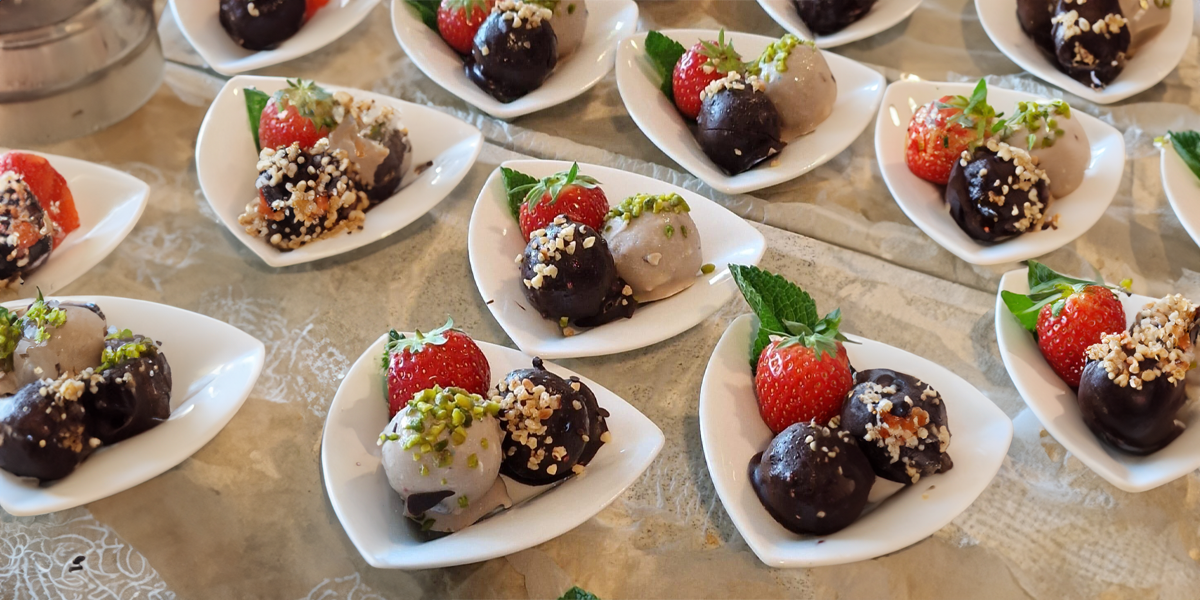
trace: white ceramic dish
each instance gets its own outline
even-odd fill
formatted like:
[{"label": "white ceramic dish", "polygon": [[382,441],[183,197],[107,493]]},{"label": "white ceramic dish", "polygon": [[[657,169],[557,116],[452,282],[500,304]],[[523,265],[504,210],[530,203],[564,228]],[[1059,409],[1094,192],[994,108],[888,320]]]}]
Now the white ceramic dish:
[{"label": "white ceramic dish", "polygon": [[826,35],[814,36],[800,18],[793,0],[758,0],[759,4],[765,12],[783,28],[803,39],[813,40],[819,48],[831,48],[867,38],[882,32],[898,24],[914,12],[920,5],[922,0],[879,0],[865,16],[840,31]]},{"label": "white ceramic dish", "polygon": [[581,95],[601,80],[612,68],[615,42],[635,32],[638,18],[638,8],[634,0],[587,0],[588,16],[587,28],[580,48],[564,59],[541,87],[510,103],[501,103],[466,78],[461,57],[443,41],[439,34],[426,26],[404,0],[392,0],[393,30],[404,52],[423,73],[440,86],[466,102],[497,118],[510,119],[552,107]]},{"label": "white ceramic dish", "polygon": [[[905,161],[906,134],[909,122],[916,109],[945,95],[971,95],[975,84],[914,81],[897,81],[888,86],[877,120],[875,143],[877,157],[884,181],[898,204],[908,217],[931,238],[956,256],[972,264],[989,265],[1019,261],[1044,255],[1069,243],[1089,230],[1101,217],[1114,197],[1124,171],[1125,149],[1123,136],[1118,130],[1081,111],[1072,111],[1072,118],[1078,118],[1089,139],[1092,157],[1081,186],[1071,194],[1051,202],[1047,216],[1060,215],[1057,229],[1030,232],[996,244],[987,245],[970,238],[952,219],[944,199],[944,189],[918,177],[909,170]],[[989,86],[989,103],[999,112],[1011,114],[1019,101],[1038,100],[1034,95]]]},{"label": "white ceramic dish", "polygon": [[[645,56],[643,47],[647,32],[641,32],[622,41],[618,47],[616,74],[619,91],[630,116],[646,136],[674,161],[713,188],[727,194],[745,193],[785,182],[800,176],[828,161],[848,147],[866,128],[882,97],[885,81],[879,73],[854,61],[829,52],[823,53],[838,84],[838,97],[833,113],[812,133],[790,141],[778,156],[742,173],[730,176],[714,164],[704,153],[690,132],[688,124],[660,89],[660,79]],[[745,59],[756,57],[776,38],[726,31],[725,37]],[[698,41],[716,39],[719,32],[708,30],[663,30],[663,34],[690,48]]]},{"label": "white ceramic dish", "polygon": [[296,34],[272,50],[254,51],[243,48],[232,40],[219,22],[219,0],[171,0],[170,5],[176,21],[185,38],[212,69],[224,75],[232,75],[277,64],[298,58],[316,51],[338,39],[364,19],[380,0],[332,0],[315,14]]},{"label": "white ceramic dish", "polygon": [[289,252],[281,252],[262,239],[249,235],[237,221],[245,206],[258,195],[255,188],[257,156],[242,93],[243,88],[254,87],[269,94],[287,85],[284,78],[239,76],[227,82],[210,107],[201,126],[196,147],[197,175],[202,189],[212,208],[231,233],[271,267],[282,267],[305,263],[350,251],[387,237],[419,218],[443,200],[467,174],[482,148],[482,134],[474,127],[441,111],[370,92],[322,84],[328,91],[345,90],[360,99],[372,99],[395,108],[407,129],[414,148],[413,168],[432,161],[431,166],[419,174],[412,172],[405,174],[401,191],[368,211],[362,231],[317,241]]},{"label": "white ceramic dish", "polygon": [[1200,180],[1196,177],[1170,145],[1164,144],[1161,149],[1160,168],[1163,187],[1168,200],[1183,227],[1195,242],[1200,246]]},{"label": "white ceramic dish", "polygon": [[[499,168],[492,174],[481,191],[472,214],[468,235],[469,258],[476,284],[493,315],[512,340],[526,353],[547,358],[584,357],[619,353],[643,347],[671,338],[699,323],[733,298],[737,290],[728,269],[728,264],[757,264],[765,250],[765,241],[761,233],[725,208],[702,196],[655,179],[600,166],[580,164],[580,173],[592,176],[599,180],[609,202],[614,205],[637,193],[662,194],[672,192],[679,194],[688,202],[702,241],[703,263],[716,266],[711,274],[700,276],[690,288],[671,297],[638,307],[632,318],[623,319],[567,337],[563,336],[557,324],[540,316],[528,303],[524,295],[519,268],[513,261],[526,245],[517,222],[510,214]],[[540,178],[569,169],[571,162],[523,160],[505,162],[503,166]]]},{"label": "white ceramic dish", "polygon": [[[404,517],[401,499],[388,484],[376,440],[389,421],[379,357],[383,354],[386,336],[379,337],[354,364],[340,386],[330,408],[322,440],[322,468],[326,489],[333,507],[349,538],[368,563],[376,568],[426,569],[473,563],[516,553],[562,535],[596,515],[642,475],[661,449],[665,438],[657,426],[624,400],[585,377],[579,377],[596,396],[599,405],[610,412],[607,422],[613,439],[601,447],[582,477],[570,478],[555,486],[531,487],[503,478],[515,506],[486,518],[461,531],[432,541],[421,540],[417,527]],[[512,370],[531,367],[531,358],[517,351],[485,342],[477,342],[489,362],[495,382]],[[565,378],[577,374],[547,361],[545,368]]]},{"label": "white ceramic dish", "polygon": [[[39,515],[75,507],[119,493],[153,478],[184,461],[215,437],[239,409],[251,391],[263,367],[265,350],[263,343],[234,327],[206,316],[169,306],[133,299],[99,296],[57,297],[64,301],[94,302],[101,307],[110,325],[129,329],[159,341],[172,371],[171,416],[169,420],[148,431],[114,445],[101,447],[67,477],[45,485],[0,470],[0,507],[14,516]],[[4,303],[7,309],[26,307],[31,300]]]},{"label": "white ceramic dish", "polygon": [[1098,91],[1077,81],[1058,70],[1052,62],[1022,30],[1016,14],[1017,0],[975,0],[975,7],[980,21],[991,40],[1005,55],[1026,71],[1065,91],[1095,103],[1108,104],[1120,101],[1149,89],[1164,79],[1180,62],[1192,37],[1194,1],[1177,1],[1172,4],[1170,21],[1167,27],[1136,52],[1120,75],[1104,89]]},{"label": "white ceramic dish", "polygon": [[[1090,469],[1118,488],[1128,492],[1148,491],[1185,475],[1200,467],[1200,405],[1194,401],[1200,392],[1193,377],[1189,377],[1187,394],[1190,402],[1176,417],[1187,424],[1185,432],[1165,448],[1148,456],[1136,456],[1113,449],[1102,443],[1083,422],[1075,393],[1053,371],[1042,355],[1032,334],[1024,329],[1004,304],[1000,292],[1007,291],[1024,294],[1029,291],[1026,268],[1005,273],[1000,283],[996,303],[996,333],[1000,354],[1011,379],[1026,403],[1051,435]],[[1128,323],[1142,306],[1155,299],[1137,295],[1123,296],[1122,300]]]},{"label": "white ceramic dish", "polygon": [[[28,276],[15,295],[20,296],[36,296],[38,290],[47,295],[53,294],[78,278],[104,259],[120,244],[140,219],[148,201],[150,189],[146,183],[124,172],[81,160],[37,152],[29,152],[44,157],[64,177],[73,196],[80,220],[80,227],[68,235],[38,270]],[[0,154],[8,151],[0,147]]]},{"label": "white ceramic dish", "polygon": [[947,472],[926,477],[908,488],[878,478],[865,513],[847,528],[825,537],[794,534],[775,521],[761,504],[749,481],[748,465],[754,455],[766,449],[773,436],[759,414],[748,357],[754,321],[752,314],[735,318],[717,344],[705,372],[700,394],[699,417],[704,454],[715,488],[727,513],[754,553],[768,566],[780,568],[831,565],[870,559],[905,548],[935,533],[968,507],[990,483],[1006,455],[1014,431],[1010,419],[986,397],[959,376],[930,361],[894,347],[856,336],[846,336],[860,343],[844,345],[856,369],[888,368],[914,375],[940,392],[945,400],[952,439],[949,451],[955,466]]}]

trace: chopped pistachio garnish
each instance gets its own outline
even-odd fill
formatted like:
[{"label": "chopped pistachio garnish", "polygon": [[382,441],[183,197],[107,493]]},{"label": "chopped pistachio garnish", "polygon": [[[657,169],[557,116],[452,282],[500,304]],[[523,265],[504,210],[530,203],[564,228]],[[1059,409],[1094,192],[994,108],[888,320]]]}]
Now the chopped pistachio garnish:
[{"label": "chopped pistachio garnish", "polygon": [[489,442],[487,438],[481,438],[480,443],[481,447],[486,450],[489,446]]},{"label": "chopped pistachio garnish", "polygon": [[477,468],[479,464],[478,456],[475,454],[470,454],[467,460],[467,464],[468,468]]},{"label": "chopped pistachio garnish", "polygon": [[469,499],[465,496],[460,496],[458,499],[458,503],[459,507],[464,509],[469,506]]},{"label": "chopped pistachio garnish", "polygon": [[772,65],[777,73],[783,73],[788,70],[787,61],[793,49],[802,45],[816,49],[815,42],[799,39],[796,35],[786,34],[784,36],[768,45],[757,60],[747,70],[748,74],[761,76],[763,68],[767,65]]},{"label": "chopped pistachio garnish", "polygon": [[15,313],[11,312],[0,306],[0,361],[6,361],[11,357],[22,334],[21,329],[17,325],[19,319]]},{"label": "chopped pistachio garnish", "polygon": [[645,212],[658,213],[668,211],[678,213],[690,212],[690,208],[685,200],[676,193],[657,195],[646,194],[642,193],[626,198],[618,205],[610,209],[606,217],[606,221],[612,219],[620,217],[627,221],[640,215]]},{"label": "chopped pistachio garnish", "polygon": [[427,466],[428,465],[422,464],[420,467],[419,471],[422,476],[428,476],[429,474],[429,470]]},{"label": "chopped pistachio garnish", "polygon": [[[414,451],[414,460],[426,454],[434,454],[437,467],[449,467],[453,462],[453,446],[461,445],[467,438],[467,430],[476,421],[489,415],[494,416],[500,408],[489,409],[491,402],[460,388],[443,388],[436,386],[416,393],[405,407],[407,422],[402,433],[394,435],[402,439],[403,449]],[[422,471],[428,470],[422,465]]]},{"label": "chopped pistachio garnish", "polygon": [[1029,132],[1025,140],[1028,151],[1038,147],[1037,133],[1040,129],[1044,131],[1040,146],[1044,148],[1052,147],[1057,139],[1065,135],[1065,131],[1059,127],[1059,121],[1054,117],[1070,118],[1070,106],[1065,101],[1056,99],[1047,102],[1023,101],[1018,103],[1016,112],[1010,117],[999,122],[993,127],[993,131],[1001,133],[1001,137],[1006,137],[1016,130],[1022,128]]},{"label": "chopped pistachio garnish", "polygon": [[50,336],[47,327],[60,327],[66,322],[66,312],[59,308],[50,308],[46,303],[39,289],[38,296],[34,303],[30,306],[17,325],[21,330],[32,324],[37,328],[33,339],[39,343],[48,340]]},{"label": "chopped pistachio garnish", "polygon": [[130,360],[137,359],[154,348],[153,344],[148,340],[143,338],[137,341],[124,343],[115,350],[106,347],[102,352],[102,363],[98,370],[102,372],[107,369],[112,368]]},{"label": "chopped pistachio garnish", "polygon": [[715,272],[715,265],[711,263],[707,263],[701,266],[701,272],[706,275]]},{"label": "chopped pistachio garnish", "polygon": [[665,236],[669,239],[673,236],[674,232],[674,227],[669,224],[665,226],[664,231]]}]

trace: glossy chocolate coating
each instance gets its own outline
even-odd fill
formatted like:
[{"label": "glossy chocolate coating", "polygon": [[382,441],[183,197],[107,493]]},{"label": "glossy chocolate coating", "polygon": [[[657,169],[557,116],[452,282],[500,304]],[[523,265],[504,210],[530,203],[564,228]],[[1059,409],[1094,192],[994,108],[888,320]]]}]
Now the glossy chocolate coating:
[{"label": "glossy chocolate coating", "polygon": [[[514,442],[504,421],[504,410],[500,415],[505,432],[502,444],[503,461],[500,472],[518,482],[528,485],[548,485],[572,475],[574,465],[586,466],[603,444],[601,437],[608,429],[605,419],[609,413],[599,407],[595,397],[588,387],[573,376],[566,380],[544,369],[540,358],[533,358],[533,368],[516,370],[506,376],[505,381],[521,382],[527,378],[535,386],[543,386],[548,394],[561,396],[560,408],[554,410],[550,417],[540,421],[546,428],[545,433],[528,435],[538,441],[536,448]],[[544,449],[546,454],[536,470],[529,467],[530,456],[538,449]],[[551,456],[552,448],[563,447],[566,453],[560,460]],[[548,474],[548,466],[556,465],[555,474]],[[572,382],[580,384],[578,392],[571,387]]]},{"label": "glossy chocolate coating", "polygon": [[474,38],[472,52],[465,62],[464,66],[467,77],[483,90],[501,102],[511,102],[540,87],[553,71],[557,62],[557,38],[548,21],[542,21],[534,26],[527,22],[514,29],[512,20],[503,18],[504,12],[492,12],[478,29]]},{"label": "glossy chocolate coating", "polygon": [[[844,432],[812,424],[798,423],[789,427],[775,437],[764,452],[754,455],[749,465],[751,483],[759,499],[772,517],[787,529],[796,533],[822,535],[839,531],[857,519],[866,505],[875,476],[867,459],[853,439]],[[806,440],[811,435],[816,451]]]},{"label": "glossy chocolate coating", "polygon": [[[91,434],[106,444],[113,444],[146,431],[166,421],[170,416],[170,396],[172,387],[171,370],[166,358],[156,348],[137,358],[126,361],[102,372],[105,382],[97,384],[97,393],[86,392],[80,401],[87,409]],[[107,347],[114,351],[124,343],[140,341],[154,342],[136,334],[133,338],[106,340]],[[128,383],[124,379],[127,374],[133,379]]]},{"label": "glossy chocolate coating", "polygon": [[87,431],[85,408],[78,402],[59,399],[52,392],[44,396],[39,393],[42,386],[39,381],[20,388],[14,396],[0,400],[0,468],[18,476],[33,477],[43,481],[60,479],[70,474],[94,449]]},{"label": "glossy chocolate coating", "polygon": [[[303,24],[306,7],[306,0],[224,0],[220,0],[219,19],[222,26],[234,42],[249,50],[266,50],[274,48],[297,33]],[[252,2],[259,16],[252,15],[249,11],[249,6]]]},{"label": "glossy chocolate coating", "polygon": [[[271,175],[267,170],[260,173],[255,183],[269,207],[278,200],[286,204],[280,211],[283,217],[277,221],[267,217],[266,222],[268,232],[265,236],[269,239],[278,232],[284,240],[302,237],[307,234],[315,238],[325,231],[326,218],[322,217],[307,226],[297,218],[294,208],[286,205],[292,194],[286,187],[293,186],[302,181],[319,181],[319,177],[310,174],[304,169],[297,169],[292,176],[284,175],[276,186],[270,185]],[[297,156],[304,158],[304,165],[319,165],[324,158],[328,157],[336,163],[337,159],[331,152],[321,152],[314,154],[302,149]],[[331,197],[337,194],[337,179],[326,178],[318,194]],[[355,208],[350,205],[341,208],[334,226],[346,219]],[[345,180],[348,190],[358,190],[352,178],[346,176]]]},{"label": "glossy chocolate coating", "polygon": [[[1007,194],[1003,193],[1004,186],[1010,181],[1019,181],[1015,162],[1003,160],[992,151],[981,145],[975,150],[972,158],[964,168],[959,160],[953,164],[945,196],[952,217],[962,230],[975,240],[986,242],[997,242],[1024,233],[1015,225],[1024,218],[1023,207],[1029,200],[1029,192],[1010,186]],[[1037,192],[1037,197],[1044,200],[1050,198],[1045,181],[1037,181],[1033,187]],[[1004,196],[1003,204],[997,204],[989,199],[989,193]],[[1012,214],[1015,206],[1018,214]],[[1030,230],[1037,226],[1031,225]]]},{"label": "glossy chocolate coating", "polygon": [[[43,225],[46,216],[43,206],[31,189],[22,186],[24,197],[0,185],[0,281],[9,280],[19,275],[27,275],[41,266],[50,255],[52,248],[52,235],[48,232],[42,235]],[[22,256],[17,247],[7,242],[8,236],[16,232],[19,223],[29,223],[39,234],[39,239],[28,247],[28,253]]]},{"label": "glossy chocolate coating", "polygon": [[1072,34],[1066,24],[1056,23],[1053,27],[1054,46],[1059,68],[1072,77],[1096,89],[1103,88],[1120,74],[1126,63],[1126,57],[1131,41],[1131,34],[1128,26],[1123,26],[1117,32],[1097,33],[1094,25],[1109,15],[1122,15],[1119,0],[1092,0],[1082,3],[1071,0],[1059,0],[1055,16],[1077,10],[1079,17],[1093,24],[1089,31]]},{"label": "glossy chocolate coating", "polygon": [[1055,53],[1052,19],[1056,10],[1057,0],[1017,0],[1017,12],[1018,20],[1025,34],[1029,37],[1044,51],[1052,55]]},{"label": "glossy chocolate coating", "polygon": [[[888,369],[872,369],[855,373],[855,384],[843,406],[841,414],[841,426],[855,439],[872,466],[876,475],[888,480],[906,484],[912,483],[912,476],[908,471],[909,466],[921,477],[949,470],[953,465],[949,454],[941,452],[936,432],[939,427],[948,426],[945,404],[939,396],[922,398],[928,384],[921,383],[913,376]],[[921,409],[929,415],[928,423],[924,426],[929,433],[926,441],[915,447],[901,446],[898,460],[893,462],[892,457],[882,440],[866,441],[867,425],[878,426],[878,417],[869,410],[870,405],[860,400],[860,395],[867,391],[871,383],[887,388],[895,386],[895,394],[880,394],[882,398],[892,401],[890,414],[903,419],[909,419],[915,409]]]},{"label": "glossy chocolate coating", "polygon": [[[537,273],[535,269],[538,264],[554,265],[557,269],[555,277],[542,277],[540,288],[523,286],[526,297],[534,308],[545,318],[556,320],[565,317],[572,322],[585,323],[592,326],[631,315],[636,305],[631,296],[625,297],[621,293],[626,284],[618,277],[614,260],[604,237],[587,225],[576,222],[563,215],[544,229],[552,240],[563,230],[574,227],[574,240],[576,244],[574,252],[558,251],[558,259],[550,255],[543,261],[537,237],[526,245],[521,268],[522,280],[533,280]],[[592,237],[596,238],[590,248],[584,247],[583,240]]]},{"label": "glossy chocolate coating", "polygon": [[[1183,432],[1184,427],[1175,417],[1186,401],[1185,382],[1170,383],[1165,376],[1144,382],[1141,391],[1128,385],[1123,387],[1110,380],[1102,362],[1090,359],[1084,367],[1077,395],[1077,399],[1084,422],[1101,440],[1123,451],[1139,455],[1150,454],[1165,447]],[[1153,361],[1142,361],[1143,369],[1153,367]]]},{"label": "glossy chocolate coating", "polygon": [[710,159],[722,169],[731,174],[741,173],[781,151],[787,144],[781,140],[781,118],[776,108],[765,93],[756,91],[749,85],[742,89],[724,89],[704,99],[698,116],[695,136],[701,148]]},{"label": "glossy chocolate coating", "polygon": [[407,135],[398,129],[389,129],[387,134],[381,142],[389,151],[387,157],[380,163],[375,172],[371,187],[366,187],[365,192],[373,204],[380,202],[389,198],[400,189],[404,172],[406,154],[411,153]]},{"label": "glossy chocolate coating", "polygon": [[801,19],[812,32],[817,35],[831,34],[839,31],[860,19],[873,7],[877,0],[794,0],[795,5]]}]

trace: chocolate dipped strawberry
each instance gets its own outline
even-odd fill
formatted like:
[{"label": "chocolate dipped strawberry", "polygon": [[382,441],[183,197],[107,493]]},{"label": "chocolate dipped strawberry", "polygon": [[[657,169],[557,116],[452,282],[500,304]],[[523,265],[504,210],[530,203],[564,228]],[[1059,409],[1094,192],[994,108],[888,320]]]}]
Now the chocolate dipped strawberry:
[{"label": "chocolate dipped strawberry", "polygon": [[695,137],[704,153],[718,166],[729,174],[738,174],[779,153],[787,145],[782,139],[782,122],[779,112],[765,92],[764,83],[756,76],[743,77],[739,72],[731,72],[726,77],[713,81],[701,92],[702,104],[695,131]]},{"label": "chocolate dipped strawberry", "polygon": [[470,55],[464,66],[467,77],[483,90],[501,102],[511,102],[540,87],[553,71],[557,63],[557,37],[550,23],[553,11],[540,5],[516,0],[500,0],[475,34]]}]

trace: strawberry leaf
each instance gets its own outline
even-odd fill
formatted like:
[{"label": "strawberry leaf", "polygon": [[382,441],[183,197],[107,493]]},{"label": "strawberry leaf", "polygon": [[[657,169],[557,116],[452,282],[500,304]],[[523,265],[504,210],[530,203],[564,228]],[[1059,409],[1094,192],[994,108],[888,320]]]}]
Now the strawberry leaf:
[{"label": "strawberry leaf", "polygon": [[412,7],[424,24],[434,31],[438,32],[437,17],[437,11],[440,4],[440,0],[405,0],[406,4]]},{"label": "strawberry leaf", "polygon": [[519,220],[520,208],[527,194],[539,181],[534,177],[506,167],[501,167],[502,180],[506,193],[510,210],[513,218]]},{"label": "strawberry leaf", "polygon": [[1176,152],[1192,172],[1200,179],[1200,134],[1195,131],[1184,131],[1182,132],[1169,132],[1171,143]]},{"label": "strawberry leaf", "polygon": [[670,101],[674,102],[672,78],[674,68],[682,56],[686,53],[686,49],[678,42],[656,31],[649,31],[644,44],[646,56],[662,80],[660,88]]},{"label": "strawberry leaf", "polygon": [[752,369],[756,369],[758,358],[765,347],[771,343],[770,335],[786,335],[790,333],[789,322],[794,329],[801,325],[813,331],[818,327],[819,321],[815,302],[808,293],[782,276],[752,266],[730,265],[731,274],[753,312],[758,316],[759,324],[755,332],[750,357]]},{"label": "strawberry leaf", "polygon": [[270,99],[269,95],[261,91],[254,88],[243,88],[243,93],[250,125],[250,128],[257,152],[261,152],[261,145],[259,139],[259,127],[262,113]]},{"label": "strawberry leaf", "polygon": [[415,331],[412,337],[407,337],[402,334],[398,334],[393,330],[389,332],[389,340],[384,347],[387,356],[407,350],[411,353],[418,353],[428,346],[433,345],[444,345],[447,341],[446,333],[455,329],[452,318],[448,318],[444,325],[427,333],[423,333],[419,330]]}]

